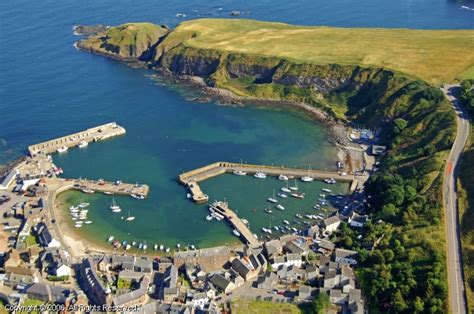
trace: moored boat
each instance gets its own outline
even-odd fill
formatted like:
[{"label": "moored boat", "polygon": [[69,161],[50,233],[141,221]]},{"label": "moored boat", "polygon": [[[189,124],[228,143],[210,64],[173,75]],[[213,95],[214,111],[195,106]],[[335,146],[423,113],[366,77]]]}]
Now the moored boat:
[{"label": "moored boat", "polygon": [[277,196],[282,198],[286,198],[289,197],[285,194],[280,192],[280,193],[277,194]]},{"label": "moored boat", "polygon": [[304,197],[304,193],[293,192],[292,194],[291,192],[291,196],[295,198],[303,199]]},{"label": "moored boat", "polygon": [[247,173],[245,171],[239,170],[235,170],[234,169],[233,174],[240,176],[246,176]]},{"label": "moored boat", "polygon": [[66,146],[62,146],[58,148],[57,147],[57,152],[59,153],[63,153],[68,151],[68,147]]},{"label": "moored boat", "polygon": [[264,179],[268,176],[264,173],[262,172],[258,172],[254,174],[254,177],[258,179]]},{"label": "moored boat", "polygon": [[80,148],[84,148],[88,146],[88,142],[86,141],[82,141],[77,145],[79,149]]},{"label": "moored boat", "polygon": [[279,180],[286,181],[288,180],[288,176],[281,174],[280,174],[278,178]]},{"label": "moored boat", "polygon": [[283,205],[279,204],[275,207],[280,210],[285,210],[285,207]]},{"label": "moored boat", "polygon": [[240,237],[240,233],[235,229],[233,229],[232,233],[233,231],[233,233],[236,237]]}]

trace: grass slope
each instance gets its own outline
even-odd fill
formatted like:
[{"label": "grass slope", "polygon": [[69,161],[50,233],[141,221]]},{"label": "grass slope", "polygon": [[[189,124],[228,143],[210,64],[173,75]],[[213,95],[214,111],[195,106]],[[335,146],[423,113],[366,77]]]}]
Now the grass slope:
[{"label": "grass slope", "polygon": [[200,19],[184,22],[177,27],[173,36],[183,36],[183,34],[194,33],[199,35],[185,41],[186,45],[198,48],[211,49],[279,57],[318,64],[351,64],[381,66],[413,75],[432,83],[439,83],[461,78],[474,77],[474,30],[418,30],[398,29],[307,27],[251,20],[219,19]]}]

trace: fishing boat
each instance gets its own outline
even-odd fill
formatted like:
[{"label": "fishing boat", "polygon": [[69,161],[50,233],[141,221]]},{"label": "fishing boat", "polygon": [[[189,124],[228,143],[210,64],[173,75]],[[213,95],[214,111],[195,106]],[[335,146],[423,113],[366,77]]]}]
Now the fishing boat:
[{"label": "fishing boat", "polygon": [[285,220],[283,220],[283,223],[287,225],[291,224],[288,222],[290,221]]},{"label": "fishing boat", "polygon": [[296,233],[299,231],[294,227],[293,227],[290,229]]},{"label": "fishing boat", "polygon": [[68,151],[68,147],[66,146],[62,146],[58,148],[57,147],[57,152],[59,153],[63,153]]},{"label": "fishing boat", "polygon": [[82,141],[77,145],[79,149],[80,148],[84,148],[88,146],[88,142],[86,141]]},{"label": "fishing boat", "polygon": [[233,231],[233,233],[236,237],[240,237],[240,233],[235,229],[233,229],[232,233]]},{"label": "fishing boat", "polygon": [[280,210],[285,210],[285,207],[283,205],[279,204],[275,207]]},{"label": "fishing boat", "polygon": [[112,242],[114,240],[114,236],[113,235],[109,236],[108,241],[108,242]]},{"label": "fishing boat", "polygon": [[292,195],[291,196],[295,198],[303,199],[305,194],[303,193],[294,192],[290,194]]},{"label": "fishing boat", "polygon": [[254,174],[254,177],[258,179],[264,179],[268,176],[264,173],[262,172],[258,172]]},{"label": "fishing boat", "polygon": [[295,184],[294,186],[290,186],[289,189],[292,191],[297,191],[298,189],[298,185],[296,180],[296,178],[294,182]]},{"label": "fishing boat", "polygon": [[83,188],[85,189],[82,189],[82,192],[87,194],[91,194],[95,193],[95,191],[91,189],[87,188]]},{"label": "fishing boat", "polygon": [[284,181],[288,181],[288,176],[281,174],[278,176],[278,180]]},{"label": "fishing boat", "polygon": [[211,214],[214,218],[215,219],[218,221],[220,221],[224,219],[224,216],[216,212],[215,212]]},{"label": "fishing boat", "polygon": [[268,197],[267,200],[268,201],[272,203],[278,203],[278,201],[275,197],[275,192],[273,189],[273,195],[272,197]]}]

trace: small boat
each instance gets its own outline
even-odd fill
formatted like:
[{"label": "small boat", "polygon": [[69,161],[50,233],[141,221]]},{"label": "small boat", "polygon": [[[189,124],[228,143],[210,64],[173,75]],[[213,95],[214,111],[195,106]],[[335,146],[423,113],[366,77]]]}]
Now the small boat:
[{"label": "small boat", "polygon": [[122,242],[122,246],[124,246],[129,242],[127,240],[123,240]]},{"label": "small boat", "polygon": [[74,221],[75,221],[79,218],[75,217],[70,218]]},{"label": "small boat", "polygon": [[81,228],[82,226],[82,224],[75,224],[76,229],[77,228]]},{"label": "small boat", "polygon": [[282,192],[291,193],[291,190],[290,189],[286,187],[282,187],[281,190]]},{"label": "small boat", "polygon": [[162,252],[164,248],[164,247],[161,243],[160,245],[159,248]]},{"label": "small boat", "polygon": [[331,193],[332,191],[330,189],[324,188],[321,190],[324,192]]},{"label": "small boat", "polygon": [[78,207],[74,206],[72,206],[68,208],[72,211],[75,210],[78,210]]},{"label": "small boat", "polygon": [[130,243],[129,245],[128,243],[125,247],[125,250],[129,250],[131,247]]},{"label": "small boat", "polygon": [[80,148],[84,148],[88,146],[88,142],[86,141],[82,141],[77,145],[79,149]]},{"label": "small boat", "polygon": [[143,250],[146,250],[147,248],[147,244],[144,244],[143,246]]},{"label": "small boat", "polygon": [[77,206],[80,208],[84,208],[90,205],[89,203],[81,203]]},{"label": "small boat", "polygon": [[246,176],[247,173],[245,171],[239,170],[235,170],[234,169],[233,174],[240,176]]},{"label": "small boat", "polygon": [[82,192],[87,194],[91,194],[95,193],[95,191],[91,189],[87,188],[83,189],[82,188]]},{"label": "small boat", "polygon": [[273,228],[277,231],[279,231],[280,230],[278,226],[274,226]]},{"label": "small boat", "polygon": [[301,181],[306,182],[310,182],[314,181],[314,178],[309,176],[303,176],[302,178],[301,176]]},{"label": "small boat", "polygon": [[103,193],[107,195],[112,195],[115,193],[108,191],[104,191]]},{"label": "small boat", "polygon": [[113,235],[109,236],[108,241],[108,242],[112,242],[114,240],[114,236]]},{"label": "small boat", "polygon": [[267,200],[268,201],[272,203],[278,203],[278,201],[275,197],[275,191],[273,191],[273,195],[272,197],[268,197]]},{"label": "small boat", "polygon": [[269,214],[273,213],[272,212],[272,210],[268,208],[267,207],[264,211]]},{"label": "small boat", "polygon": [[171,252],[170,251],[170,249],[168,246],[165,251],[167,253]]},{"label": "small boat", "polygon": [[258,236],[255,234],[252,235],[258,240]]},{"label": "small boat", "polygon": [[186,197],[189,199],[192,198],[192,194],[191,193],[187,193]]},{"label": "small boat", "polygon": [[110,208],[113,212],[120,212],[121,210],[119,206],[115,203],[115,199],[113,197],[112,202]]},{"label": "small boat", "polygon": [[83,223],[88,224],[92,224],[92,221],[90,220],[86,221]]},{"label": "small boat", "polygon": [[68,147],[66,146],[62,146],[58,148],[57,147],[57,152],[59,153],[63,153],[68,151]]},{"label": "small boat", "polygon": [[324,194],[319,194],[320,197],[325,198],[327,196]]},{"label": "small boat", "polygon": [[283,198],[287,198],[288,196],[286,194],[279,192],[281,193],[277,193],[277,196]]},{"label": "small boat", "polygon": [[240,233],[235,229],[233,229],[232,233],[233,231],[233,233],[236,237],[240,237]]},{"label": "small boat", "polygon": [[295,214],[296,217],[300,219],[302,219],[302,216],[301,215],[297,213],[298,214]]},{"label": "small boat", "polygon": [[210,214],[206,216],[206,220],[209,221],[210,221],[214,218],[212,214]]},{"label": "small boat", "polygon": [[249,223],[247,219],[243,218],[241,219],[242,223],[244,223],[246,225],[250,224]]},{"label": "small boat", "polygon": [[196,250],[196,249],[195,245],[191,244],[190,248],[192,249],[190,250]]},{"label": "small boat", "polygon": [[285,220],[283,220],[283,223],[287,225],[289,225],[289,221]]},{"label": "small boat", "polygon": [[136,246],[137,242],[136,241],[132,241],[132,246]]},{"label": "small boat", "polygon": [[287,181],[288,181],[288,177],[285,175],[281,174],[278,176],[278,180]]},{"label": "small boat", "polygon": [[125,219],[128,221],[133,221],[135,218],[135,216],[130,216],[130,212],[129,210],[128,217]]},{"label": "small boat", "polygon": [[262,172],[258,172],[254,174],[254,177],[258,179],[264,179],[268,176],[264,173]]},{"label": "small boat", "polygon": [[298,230],[294,227],[291,228],[291,230],[295,231],[293,232],[298,232]]},{"label": "small boat", "polygon": [[176,246],[177,249],[180,249],[181,245],[178,243]]},{"label": "small boat", "polygon": [[288,188],[292,191],[297,191],[298,189],[298,187],[296,179],[295,180],[295,185],[293,186],[291,186]]},{"label": "small boat", "polygon": [[143,244],[141,243],[138,244],[138,249],[142,249],[143,248]]},{"label": "small boat", "polygon": [[291,193],[291,196],[295,198],[303,199],[304,197],[304,193],[300,193],[295,192]]},{"label": "small boat", "polygon": [[280,210],[285,210],[285,207],[280,204],[279,204],[275,207]]}]

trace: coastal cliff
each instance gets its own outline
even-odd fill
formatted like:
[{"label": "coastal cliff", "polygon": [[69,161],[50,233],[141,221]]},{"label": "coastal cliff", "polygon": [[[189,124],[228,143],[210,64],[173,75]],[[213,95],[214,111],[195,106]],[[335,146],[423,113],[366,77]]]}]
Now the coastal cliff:
[{"label": "coastal cliff", "polygon": [[[358,275],[370,306],[393,312],[421,312],[425,309],[435,313],[445,311],[447,294],[441,191],[444,160],[455,136],[455,114],[441,91],[432,84],[447,75],[453,78],[467,68],[472,68],[472,59],[455,67],[456,73],[448,73],[443,68],[420,65],[412,72],[403,72],[410,64],[398,66],[396,60],[387,64],[381,56],[368,54],[363,56],[361,50],[346,58],[347,52],[331,57],[318,50],[314,57],[311,53],[320,42],[321,31],[327,37],[328,28],[301,28],[284,24],[245,21],[199,20],[185,22],[174,30],[146,23],[127,24],[109,29],[78,42],[79,48],[120,60],[137,63],[163,74],[179,78],[199,77],[206,87],[217,91],[226,90],[237,99],[262,99],[304,103],[324,111],[333,119],[380,129],[380,141],[389,148],[381,161],[380,172],[371,176],[366,188],[366,194],[371,195],[369,207],[374,216],[374,221],[381,219],[383,223],[369,225],[362,240],[349,230],[342,231],[338,236],[346,247],[359,251],[361,259]],[[463,33],[440,31],[436,40],[445,40],[469,51],[471,44],[462,45]],[[398,36],[405,38],[407,30],[393,31],[385,31],[397,45],[387,41],[385,50],[404,48]],[[282,53],[270,53],[285,40],[294,40],[303,33],[298,49],[288,43]],[[346,42],[331,44],[351,47],[352,33],[343,29],[334,29],[334,36],[346,36]],[[432,34],[413,30],[413,37],[430,47]],[[422,62],[423,54],[418,52],[412,55],[400,56],[416,63]],[[435,51],[441,58],[447,51],[442,47]],[[375,35],[371,29],[367,38]],[[284,32],[288,32],[288,37],[282,38]]]}]

